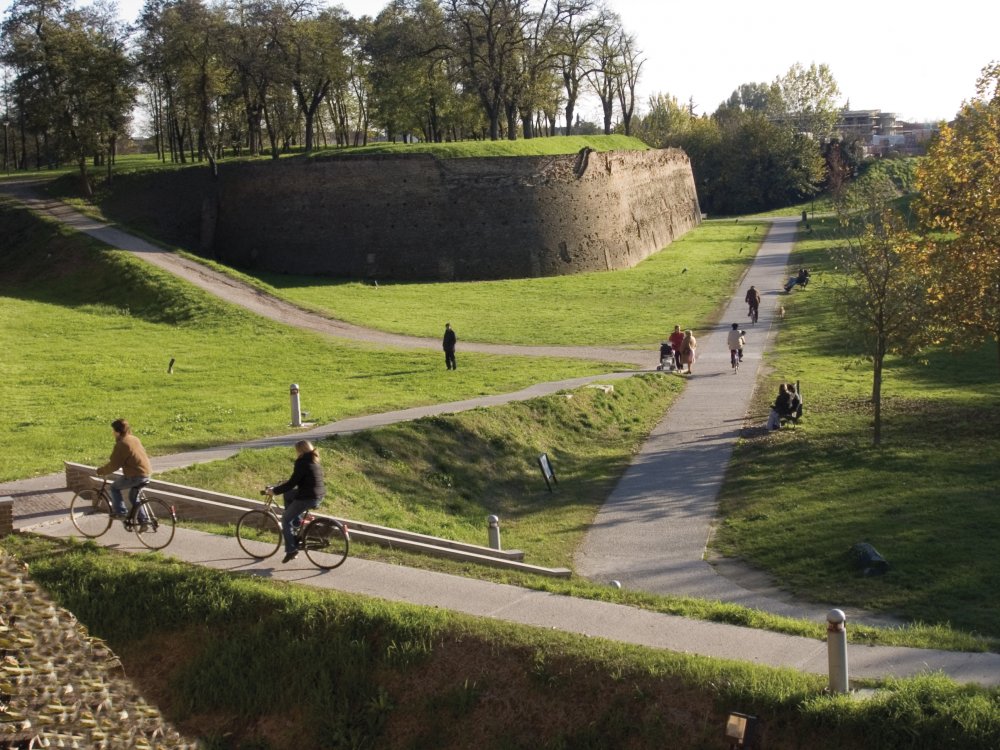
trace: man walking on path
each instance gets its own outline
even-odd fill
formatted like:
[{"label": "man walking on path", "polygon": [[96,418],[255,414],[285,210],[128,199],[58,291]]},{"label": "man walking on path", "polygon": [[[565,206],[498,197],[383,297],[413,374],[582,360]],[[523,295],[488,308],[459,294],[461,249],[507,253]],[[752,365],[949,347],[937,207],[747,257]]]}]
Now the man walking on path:
[{"label": "man walking on path", "polygon": [[450,323],[446,323],[442,344],[445,355],[447,369],[452,370],[457,369],[455,357],[455,350],[457,337],[453,329],[451,328]]}]

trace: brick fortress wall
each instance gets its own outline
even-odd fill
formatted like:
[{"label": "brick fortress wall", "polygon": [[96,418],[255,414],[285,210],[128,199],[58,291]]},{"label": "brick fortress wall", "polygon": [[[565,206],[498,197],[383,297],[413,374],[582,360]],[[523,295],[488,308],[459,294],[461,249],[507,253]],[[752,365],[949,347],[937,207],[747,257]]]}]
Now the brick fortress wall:
[{"label": "brick fortress wall", "polygon": [[428,155],[355,156],[221,166],[214,199],[202,200],[200,230],[202,248],[228,264],[271,271],[388,280],[466,280],[547,276],[631,267],[699,224],[700,212],[689,160],[679,149],[591,153],[564,156],[480,158],[440,160]]},{"label": "brick fortress wall", "polygon": [[107,215],[160,238],[237,266],[282,272],[374,279],[486,279],[546,276],[631,267],[699,224],[700,213],[689,161],[681,150],[670,149],[543,157],[508,157],[439,160],[429,155],[350,156],[220,165],[217,181],[204,166],[118,176],[101,205]]}]

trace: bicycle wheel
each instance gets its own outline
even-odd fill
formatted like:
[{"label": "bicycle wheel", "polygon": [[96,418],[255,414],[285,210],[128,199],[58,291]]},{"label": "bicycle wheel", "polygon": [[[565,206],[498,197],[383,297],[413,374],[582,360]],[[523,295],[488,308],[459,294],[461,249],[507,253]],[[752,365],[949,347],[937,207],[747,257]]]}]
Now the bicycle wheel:
[{"label": "bicycle wheel", "polygon": [[273,514],[263,510],[251,510],[241,515],[236,528],[236,538],[242,550],[251,557],[262,559],[272,556],[279,549],[282,539],[280,523]]},{"label": "bicycle wheel", "polygon": [[148,498],[139,502],[135,510],[133,528],[140,542],[149,549],[158,550],[167,546],[172,540],[174,535],[176,519],[173,508],[161,499]]},{"label": "bicycle wheel", "polygon": [[349,554],[349,535],[345,526],[337,520],[322,518],[316,518],[307,527],[304,534],[303,545],[306,555],[313,564],[322,569],[327,570],[335,568],[342,564]]},{"label": "bicycle wheel", "polygon": [[759,312],[758,308],[754,307],[751,312],[751,318],[752,324],[757,324]]},{"label": "bicycle wheel", "polygon": [[94,538],[101,536],[109,529],[112,522],[110,503],[106,495],[94,489],[84,489],[77,492],[72,499],[70,507],[70,517],[75,528],[85,537]]}]

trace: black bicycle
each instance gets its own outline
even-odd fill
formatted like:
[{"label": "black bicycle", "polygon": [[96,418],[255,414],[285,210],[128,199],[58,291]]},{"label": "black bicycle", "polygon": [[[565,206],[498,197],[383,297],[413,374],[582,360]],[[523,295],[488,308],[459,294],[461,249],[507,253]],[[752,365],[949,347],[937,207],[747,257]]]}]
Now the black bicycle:
[{"label": "black bicycle", "polygon": [[[350,543],[349,532],[345,523],[331,518],[316,516],[308,511],[302,515],[296,531],[297,548],[303,550],[310,561],[319,568],[329,570],[340,566],[348,556]],[[257,559],[266,559],[275,554],[283,543],[280,518],[275,507],[273,496],[269,495],[263,508],[249,510],[241,516],[237,524],[236,535],[240,548],[248,555]]]},{"label": "black bicycle", "polygon": [[758,319],[759,307],[758,305],[752,305],[749,309],[749,316],[752,324],[756,324]]},{"label": "black bicycle", "polygon": [[74,496],[70,505],[70,518],[75,528],[85,537],[96,538],[106,533],[115,519],[120,519],[127,531],[133,531],[145,547],[156,550],[166,547],[173,539],[177,519],[174,507],[159,499],[147,497],[144,490],[145,484],[139,486],[135,504],[124,518],[113,513],[108,479],[104,478],[100,487],[96,489],[90,488],[79,490]]}]

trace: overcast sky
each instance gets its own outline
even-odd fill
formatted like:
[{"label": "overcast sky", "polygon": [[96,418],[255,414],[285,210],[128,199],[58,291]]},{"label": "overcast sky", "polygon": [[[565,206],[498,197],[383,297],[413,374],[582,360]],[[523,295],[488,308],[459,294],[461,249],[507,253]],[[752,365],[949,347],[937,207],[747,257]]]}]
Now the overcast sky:
[{"label": "overcast sky", "polygon": [[[1000,3],[995,0],[956,0],[931,5],[910,0],[840,0],[836,2],[789,0],[683,0],[606,0],[622,18],[625,28],[635,34],[647,60],[639,86],[642,106],[652,93],[668,93],[685,102],[693,98],[696,113],[710,113],[742,83],[774,81],[796,63],[827,63],[851,109],[880,109],[914,121],[951,119],[964,101],[972,97],[980,71],[993,60],[1000,60]],[[387,0],[341,0],[340,4],[354,16],[378,14]],[[143,0],[118,0],[123,19],[133,21]],[[588,119],[599,120],[596,109],[581,114]],[[0,0],[0,8],[5,14],[11,0]]]}]

